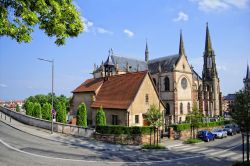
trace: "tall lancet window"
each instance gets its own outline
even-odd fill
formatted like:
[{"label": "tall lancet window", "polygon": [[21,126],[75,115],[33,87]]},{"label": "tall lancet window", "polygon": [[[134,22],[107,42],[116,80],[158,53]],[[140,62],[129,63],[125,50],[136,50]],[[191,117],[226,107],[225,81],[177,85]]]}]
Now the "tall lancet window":
[{"label": "tall lancet window", "polygon": [[207,59],[207,68],[212,68],[212,59],[213,58],[209,57]]}]

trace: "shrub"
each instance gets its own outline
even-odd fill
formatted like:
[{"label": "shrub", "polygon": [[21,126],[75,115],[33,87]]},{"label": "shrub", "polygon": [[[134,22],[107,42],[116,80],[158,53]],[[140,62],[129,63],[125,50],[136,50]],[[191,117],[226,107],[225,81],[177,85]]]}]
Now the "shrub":
[{"label": "shrub", "polygon": [[16,112],[20,112],[20,108],[18,104],[16,106]]},{"label": "shrub", "polygon": [[184,143],[187,144],[192,144],[202,142],[202,140],[193,138],[192,138],[185,140]]},{"label": "shrub", "polygon": [[35,103],[33,109],[32,117],[33,116],[37,118],[41,118],[42,117],[41,110],[41,105],[39,103]]},{"label": "shrub", "polygon": [[158,144],[150,144],[152,145],[148,144],[144,144],[143,146],[142,144],[142,149],[166,149],[166,147]]},{"label": "shrub", "polygon": [[174,130],[177,131],[181,131],[185,130],[190,129],[190,124],[188,123],[185,123],[181,124],[175,124],[170,126],[173,127]]},{"label": "shrub", "polygon": [[57,122],[66,123],[66,107],[64,103],[58,103],[57,109],[56,112],[57,110],[56,116],[56,120]]},{"label": "shrub", "polygon": [[82,103],[78,106],[77,113],[77,120],[76,124],[83,127],[87,127],[87,114],[86,105],[83,103]]},{"label": "shrub", "polygon": [[96,126],[102,125],[102,126],[106,125],[106,119],[105,112],[104,112],[102,107],[99,108],[101,109],[98,109],[96,116]]},{"label": "shrub", "polygon": [[26,115],[32,116],[33,112],[33,108],[34,106],[32,102],[27,102],[26,111]]},{"label": "shrub", "polygon": [[47,103],[45,103],[42,108],[42,119],[49,120],[53,119],[52,118],[52,114],[51,116],[52,107],[51,104]]},{"label": "shrub", "polygon": [[109,125],[111,126],[96,126],[96,132],[102,134],[113,134],[118,135],[125,134],[129,135],[136,134],[140,135],[145,134],[149,134],[153,131],[153,127],[139,127],[135,126],[131,127],[115,125],[116,126]]}]

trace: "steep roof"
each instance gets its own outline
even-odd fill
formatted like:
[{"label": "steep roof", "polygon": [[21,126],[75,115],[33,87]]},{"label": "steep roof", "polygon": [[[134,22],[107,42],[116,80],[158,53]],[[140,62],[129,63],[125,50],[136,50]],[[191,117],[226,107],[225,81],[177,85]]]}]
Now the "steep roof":
[{"label": "steep roof", "polygon": [[196,71],[192,68],[191,67],[193,78],[200,81],[202,80],[202,79]]},{"label": "steep roof", "polygon": [[124,74],[111,76],[106,80],[103,83],[97,95],[95,100],[90,107],[95,108],[99,108],[101,105],[103,108],[118,109],[128,109],[128,108],[133,101],[144,79],[148,72],[147,71],[144,71],[140,72],[135,72]]},{"label": "steep roof", "polygon": [[[145,61],[133,59],[132,58],[128,58],[114,55],[111,55],[109,60],[112,60],[108,62],[111,63],[115,65],[115,67],[117,63],[118,65],[118,67],[120,71],[122,71],[126,72],[127,70],[127,64],[129,68],[130,73],[131,72],[143,71],[148,70],[147,63]],[[95,71],[93,72],[98,72],[103,70],[102,65]]]},{"label": "steep roof", "polygon": [[88,92],[93,92],[97,90],[102,84],[103,82],[103,78],[95,78],[97,79],[91,78],[93,79],[89,79],[84,82],[74,90],[72,91],[73,93]]},{"label": "steep roof", "polygon": [[226,96],[224,96],[224,100],[235,100],[236,96],[236,94],[229,94]]},{"label": "steep roof", "polygon": [[167,56],[155,59],[149,61],[148,66],[148,68],[151,74],[159,73],[158,72],[159,68],[159,64],[161,67],[161,71],[164,72],[168,72],[173,70],[174,66],[178,61],[180,56],[177,54],[175,55]]}]

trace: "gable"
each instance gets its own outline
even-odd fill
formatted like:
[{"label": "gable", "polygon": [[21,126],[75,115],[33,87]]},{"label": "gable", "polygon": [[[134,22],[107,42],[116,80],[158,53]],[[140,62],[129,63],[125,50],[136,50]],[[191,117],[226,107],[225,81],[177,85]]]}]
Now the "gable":
[{"label": "gable", "polygon": [[182,72],[185,72],[192,73],[192,71],[186,57],[184,56],[180,56],[179,61],[178,59],[177,63],[175,67],[175,70]]}]

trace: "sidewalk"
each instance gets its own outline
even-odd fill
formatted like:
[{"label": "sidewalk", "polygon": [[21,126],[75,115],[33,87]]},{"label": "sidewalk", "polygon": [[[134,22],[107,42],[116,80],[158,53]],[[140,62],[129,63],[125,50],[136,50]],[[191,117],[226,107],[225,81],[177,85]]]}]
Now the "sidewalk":
[{"label": "sidewalk", "polygon": [[[34,136],[40,137],[41,138],[68,144],[76,146],[80,146],[84,148],[87,148],[95,150],[108,151],[118,151],[122,150],[129,151],[139,150],[142,148],[139,146],[112,144],[111,144],[94,140],[93,138],[89,138],[89,139],[72,136],[54,132],[52,135],[50,130],[43,129],[32,126],[26,125],[15,120],[11,118],[11,123],[9,116],[6,115],[6,120],[5,121],[5,116],[3,113],[2,115],[2,119],[0,116],[0,121],[16,129]],[[182,145],[182,141],[176,140],[172,140],[165,138],[163,139],[162,140],[161,145],[166,146],[167,149],[171,149],[169,148],[173,147]]]}]

